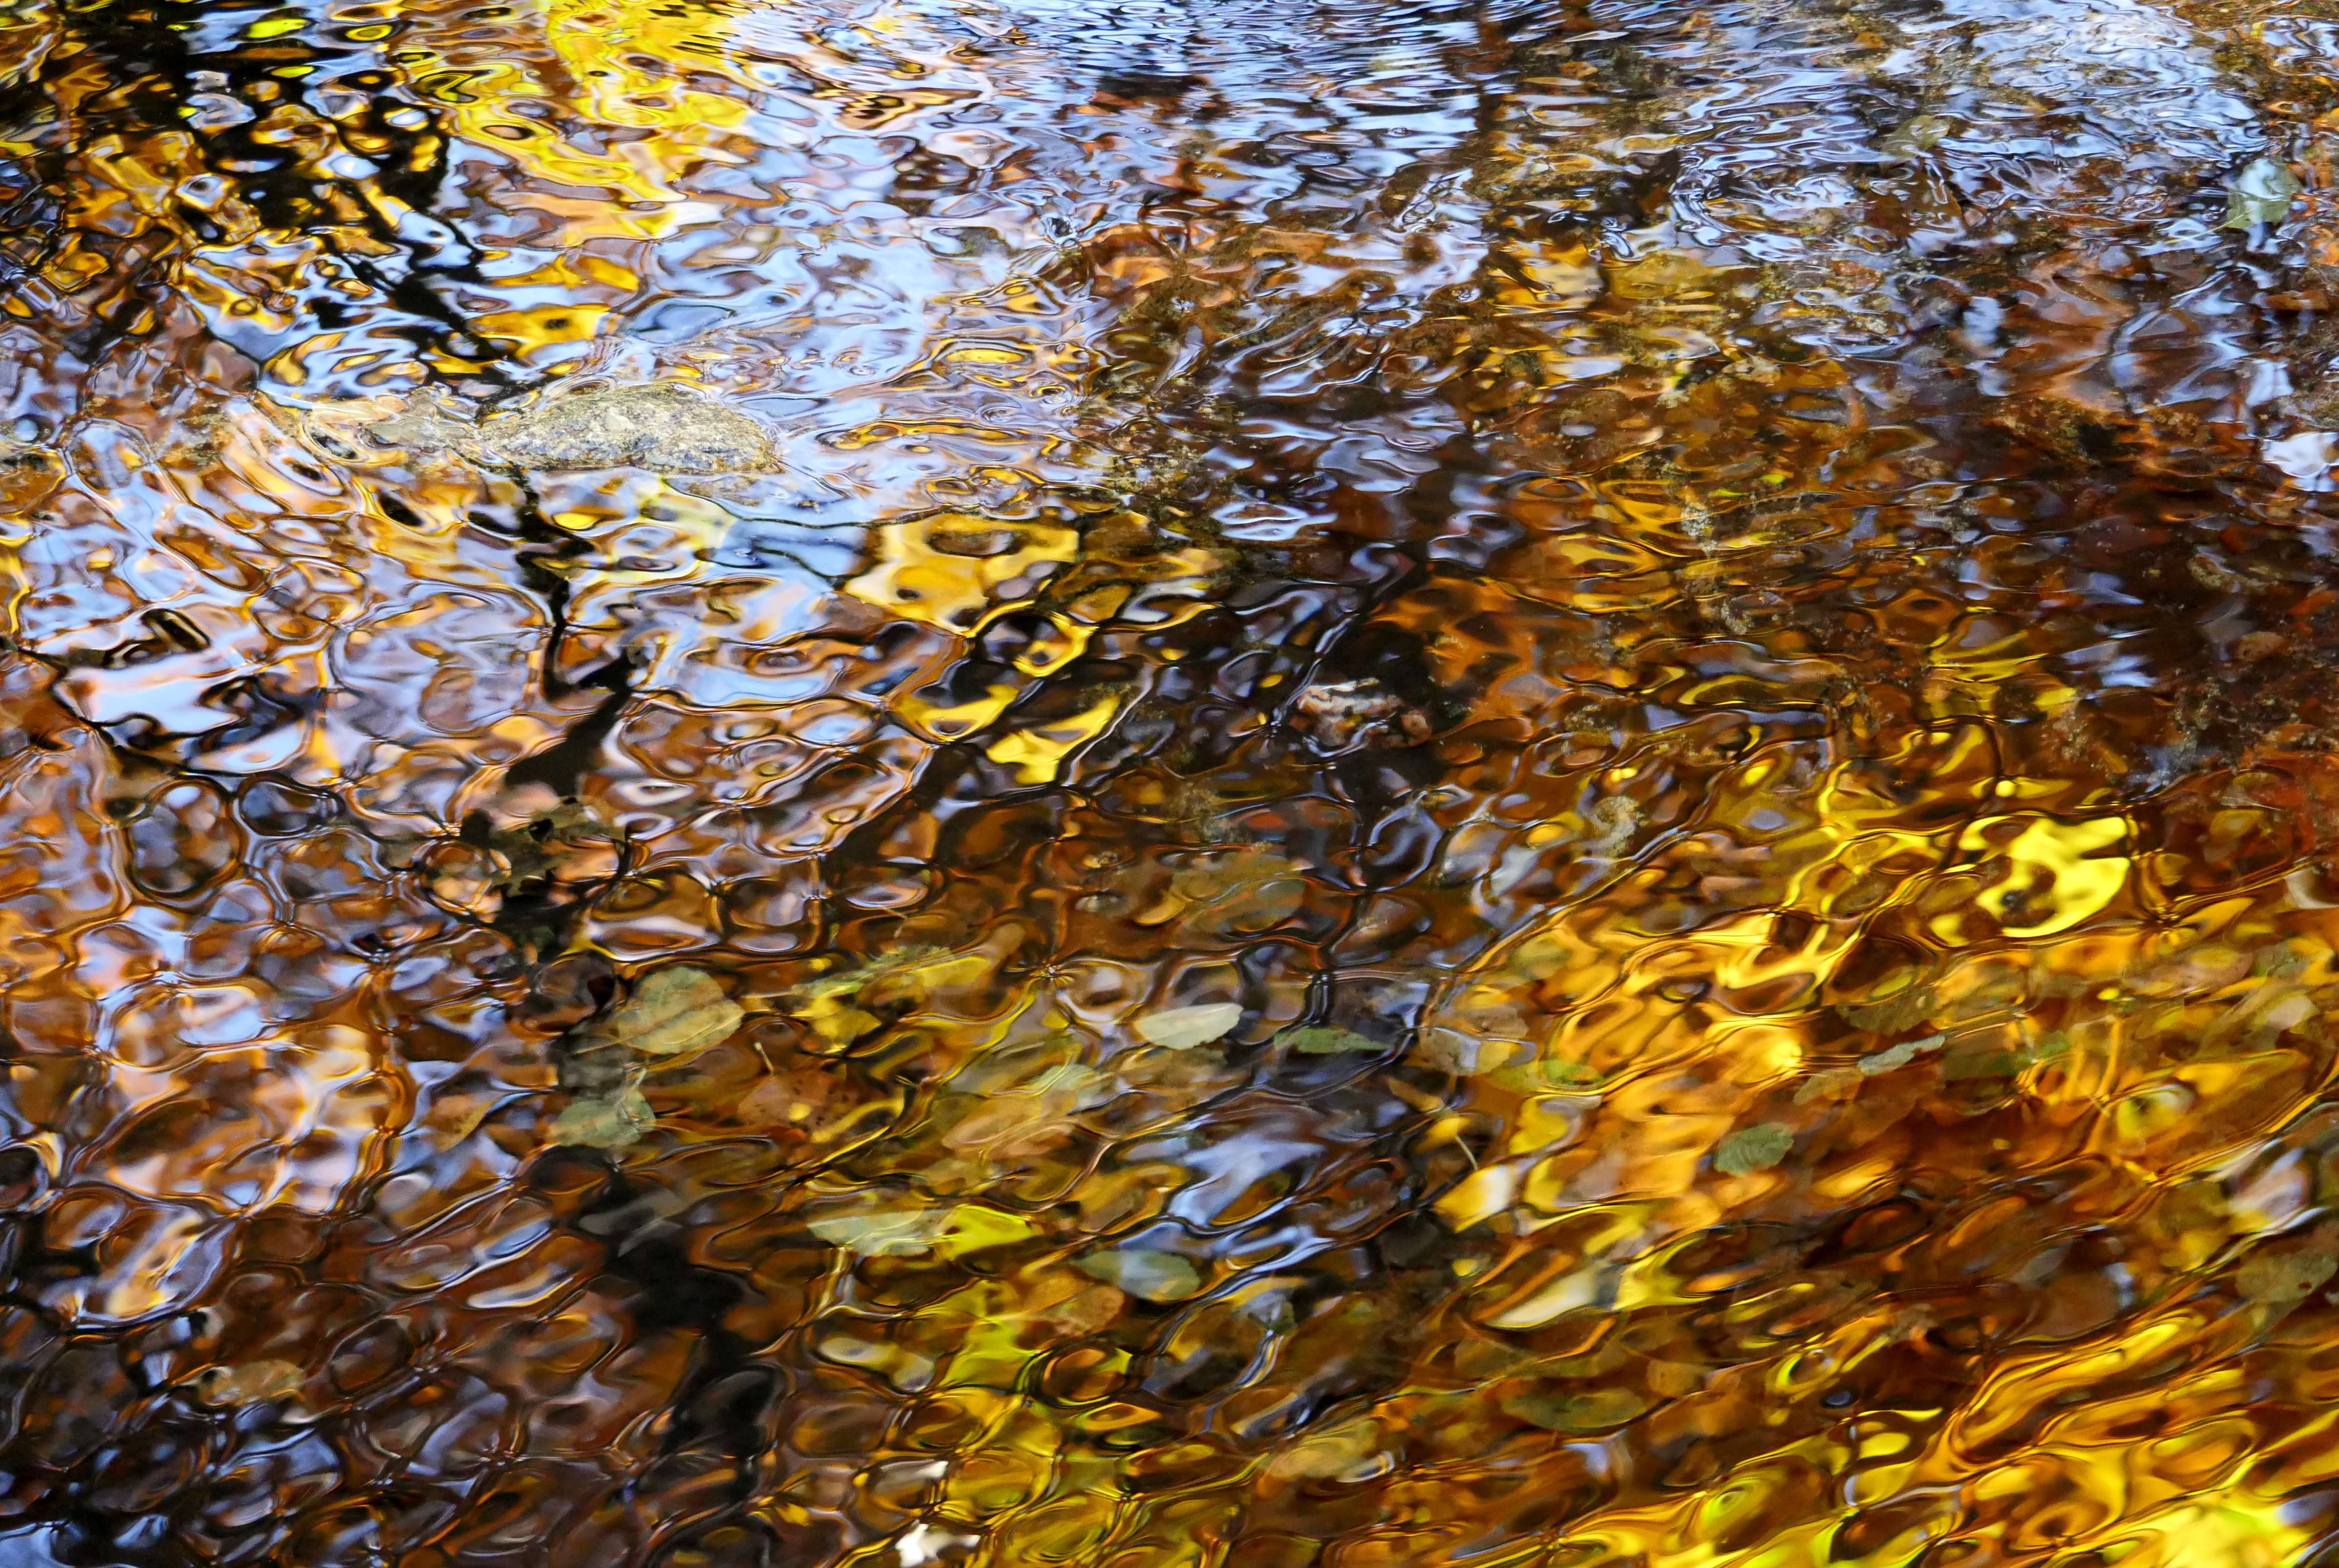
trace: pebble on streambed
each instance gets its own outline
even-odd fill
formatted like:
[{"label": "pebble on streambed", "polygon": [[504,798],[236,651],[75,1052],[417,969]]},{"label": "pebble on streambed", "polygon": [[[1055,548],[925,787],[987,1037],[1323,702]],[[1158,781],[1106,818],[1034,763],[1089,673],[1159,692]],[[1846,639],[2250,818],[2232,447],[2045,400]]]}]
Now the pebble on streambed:
[{"label": "pebble on streambed", "polygon": [[430,458],[457,457],[486,468],[541,471],[634,467],[668,474],[708,475],[765,472],[780,466],[775,442],[757,419],[686,382],[656,381],[647,384],[566,392],[527,412],[471,421],[432,401],[411,399],[386,411],[378,406],[324,408],[311,411],[304,422],[310,441],[336,458],[353,458],[368,446]]}]

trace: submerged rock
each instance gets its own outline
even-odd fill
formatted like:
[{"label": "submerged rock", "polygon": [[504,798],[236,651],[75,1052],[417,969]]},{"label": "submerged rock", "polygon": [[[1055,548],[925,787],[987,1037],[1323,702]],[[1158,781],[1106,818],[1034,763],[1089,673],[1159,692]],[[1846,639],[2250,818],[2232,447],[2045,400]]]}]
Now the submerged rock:
[{"label": "submerged rock", "polygon": [[755,418],[682,382],[656,382],[565,396],[535,411],[480,424],[472,449],[477,461],[530,469],[585,468],[631,466],[675,473],[708,474],[757,471],[774,467],[776,456],[770,436]]},{"label": "submerged rock", "polygon": [[410,404],[390,418],[368,423],[364,431],[370,442],[424,456],[454,455],[485,467],[539,471],[636,467],[670,474],[722,474],[760,472],[777,467],[777,451],[770,435],[756,419],[683,381],[656,382],[561,394],[532,410],[473,423],[433,404]]},{"label": "submerged rock", "polygon": [[1293,725],[1318,750],[1334,755],[1365,746],[1405,747],[1418,745],[1427,738],[1433,727],[1429,717],[1374,680],[1357,680],[1310,685],[1298,695],[1292,715]]}]

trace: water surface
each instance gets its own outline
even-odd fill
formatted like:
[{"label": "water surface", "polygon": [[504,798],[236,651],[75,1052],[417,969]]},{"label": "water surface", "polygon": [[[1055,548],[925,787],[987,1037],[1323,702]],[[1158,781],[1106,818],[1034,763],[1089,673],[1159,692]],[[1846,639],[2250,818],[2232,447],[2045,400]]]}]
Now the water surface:
[{"label": "water surface", "polygon": [[2266,1568],[2321,1563],[2334,1518],[2339,1008],[2339,575],[2333,567],[2339,15],[2311,0],[1492,0],[205,3],[9,1],[0,12],[0,1563],[835,1568]]}]

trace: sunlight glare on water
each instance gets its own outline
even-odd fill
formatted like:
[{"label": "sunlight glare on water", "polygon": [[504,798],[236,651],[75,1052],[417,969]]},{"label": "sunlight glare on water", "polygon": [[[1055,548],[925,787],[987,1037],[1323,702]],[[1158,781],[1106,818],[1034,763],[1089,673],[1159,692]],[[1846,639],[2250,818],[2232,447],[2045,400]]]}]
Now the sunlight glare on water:
[{"label": "sunlight glare on water", "polygon": [[0,1],[0,1565],[792,1568],[2302,1568],[2339,1560],[2338,1301],[2339,596],[2332,469],[2339,447],[2339,19],[2317,0],[548,0]]}]

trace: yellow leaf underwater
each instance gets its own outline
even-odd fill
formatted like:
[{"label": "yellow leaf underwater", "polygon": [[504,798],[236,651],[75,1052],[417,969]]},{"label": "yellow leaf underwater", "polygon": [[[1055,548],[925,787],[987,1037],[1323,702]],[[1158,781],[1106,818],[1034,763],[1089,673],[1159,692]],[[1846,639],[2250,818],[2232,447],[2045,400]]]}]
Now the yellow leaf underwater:
[{"label": "yellow leaf underwater", "polygon": [[1150,1043],[1179,1050],[1191,1049],[1220,1039],[1240,1023],[1244,1010],[1239,1003],[1215,1003],[1165,1010],[1140,1016],[1133,1026],[1139,1037]]},{"label": "yellow leaf underwater", "polygon": [[744,1010],[725,994],[718,981],[704,971],[678,966],[654,971],[640,981],[630,999],[609,1016],[602,1029],[611,1040],[642,1054],[665,1057],[701,1049],[720,1041],[736,1030],[745,1018]]},{"label": "yellow leaf underwater", "polygon": [[638,1090],[628,1089],[608,1099],[593,1098],[577,1100],[560,1112],[548,1129],[548,1140],[556,1144],[607,1149],[624,1149],[637,1142],[656,1126],[656,1116]]}]

